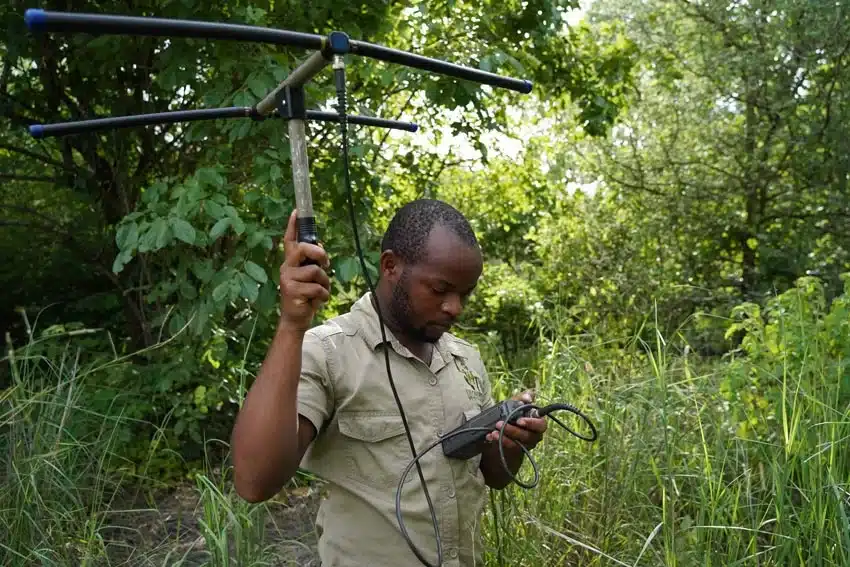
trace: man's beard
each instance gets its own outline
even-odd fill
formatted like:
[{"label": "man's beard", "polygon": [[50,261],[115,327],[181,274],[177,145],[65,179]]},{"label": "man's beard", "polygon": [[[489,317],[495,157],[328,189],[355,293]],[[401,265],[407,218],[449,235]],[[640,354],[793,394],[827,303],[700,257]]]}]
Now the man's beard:
[{"label": "man's beard", "polygon": [[418,341],[432,343],[437,342],[438,338],[428,335],[425,328],[415,327],[412,323],[413,317],[412,304],[408,289],[409,285],[408,272],[404,270],[398,283],[393,289],[390,308],[391,315],[393,320],[403,333],[407,335],[412,339]]}]

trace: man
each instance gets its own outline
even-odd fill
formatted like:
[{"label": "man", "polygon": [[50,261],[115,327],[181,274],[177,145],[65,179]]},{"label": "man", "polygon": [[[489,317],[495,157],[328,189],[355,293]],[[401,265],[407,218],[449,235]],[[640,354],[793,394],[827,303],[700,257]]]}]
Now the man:
[{"label": "man", "polygon": [[[311,328],[314,314],[329,297],[328,258],[322,247],[296,242],[295,211],[290,218],[285,235],[285,260],[280,270],[281,312],[278,327],[266,358],[238,416],[233,433],[234,478],[237,494],[250,502],[264,501],[277,493],[301,465],[330,483],[330,495],[321,505],[316,522],[322,566],[399,566],[419,563],[400,532],[395,512],[395,495],[402,471],[413,458],[402,419],[387,376],[384,348],[389,348],[391,371],[417,453],[472,416],[493,405],[487,373],[476,347],[448,333],[479,279],[483,266],[481,251],[469,223],[454,207],[436,200],[421,199],[405,205],[394,216],[383,239],[379,277],[374,296],[367,292],[347,313]],[[436,513],[443,550],[443,566],[481,564],[480,519],[486,499],[486,487],[501,489],[511,480],[502,467],[497,445],[498,431],[493,431],[483,455],[465,461],[446,458],[438,445],[419,461]],[[429,510],[415,466],[407,477],[402,494],[402,518],[409,536],[430,563],[436,563],[436,540]],[[516,440],[530,449],[540,441],[546,429],[546,419],[526,419],[504,430],[505,457],[515,475],[524,455]],[[387,344],[383,341],[375,300],[384,318]],[[305,257],[319,264],[300,266]]]}]

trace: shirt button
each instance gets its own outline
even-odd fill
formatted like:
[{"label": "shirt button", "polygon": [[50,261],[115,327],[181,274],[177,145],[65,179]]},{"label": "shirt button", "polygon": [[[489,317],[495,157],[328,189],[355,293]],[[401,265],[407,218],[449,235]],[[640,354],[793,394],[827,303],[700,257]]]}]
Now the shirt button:
[{"label": "shirt button", "polygon": [[450,489],[448,496],[453,499],[455,497],[455,493],[454,489]]},{"label": "shirt button", "polygon": [[458,552],[456,549],[452,549],[450,552],[450,556],[453,558],[457,558],[458,554]]},{"label": "shirt button", "polygon": [[437,436],[441,436],[442,434],[442,429],[441,429],[439,420],[437,418],[433,418],[432,421],[432,425]]},{"label": "shirt button", "polygon": [[432,377],[429,382],[431,386],[432,385],[433,386],[437,384],[437,380],[436,377]]}]

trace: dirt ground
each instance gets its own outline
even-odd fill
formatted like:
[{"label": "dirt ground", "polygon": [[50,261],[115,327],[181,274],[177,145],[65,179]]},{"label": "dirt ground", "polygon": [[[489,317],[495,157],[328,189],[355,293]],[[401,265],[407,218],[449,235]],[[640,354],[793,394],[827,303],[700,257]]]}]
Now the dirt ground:
[{"label": "dirt ground", "polygon": [[[222,561],[214,561],[203,532],[205,512],[196,487],[191,484],[185,484],[147,497],[135,496],[115,508],[122,508],[105,521],[106,526],[100,534],[107,541],[108,565],[137,566],[223,567]],[[314,522],[321,496],[321,485],[301,487],[283,492],[266,504],[267,512],[261,513],[262,509],[254,510],[264,525],[262,542],[256,547],[267,548],[251,565],[278,566],[318,567]],[[229,548],[232,560],[225,565],[247,565],[245,556],[231,541]],[[221,522],[234,521],[227,518],[225,507],[216,507]],[[210,532],[220,534],[226,530],[212,528]],[[227,530],[232,535],[238,528]]]}]

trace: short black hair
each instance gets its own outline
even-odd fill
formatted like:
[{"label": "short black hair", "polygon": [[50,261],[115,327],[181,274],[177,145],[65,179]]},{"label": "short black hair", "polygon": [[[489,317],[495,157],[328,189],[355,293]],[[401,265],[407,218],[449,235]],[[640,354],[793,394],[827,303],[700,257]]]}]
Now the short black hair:
[{"label": "short black hair", "polygon": [[425,251],[425,244],[432,230],[438,224],[450,230],[467,244],[477,248],[478,242],[470,223],[458,209],[441,200],[421,198],[407,203],[398,210],[392,219],[384,235],[381,245],[382,251],[391,250],[402,258],[405,263],[414,264],[421,260]]}]

